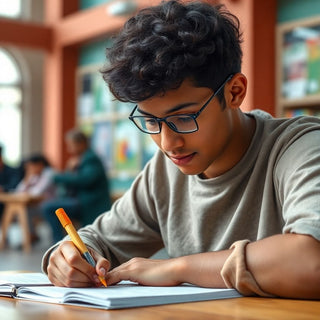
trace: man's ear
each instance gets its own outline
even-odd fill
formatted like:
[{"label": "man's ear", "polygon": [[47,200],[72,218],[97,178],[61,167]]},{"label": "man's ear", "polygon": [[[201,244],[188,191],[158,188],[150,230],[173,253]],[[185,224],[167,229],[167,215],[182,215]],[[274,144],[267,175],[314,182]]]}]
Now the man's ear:
[{"label": "man's ear", "polygon": [[247,85],[247,78],[241,73],[236,73],[228,83],[225,91],[225,95],[226,105],[230,107],[231,108],[239,108],[243,101],[246,95]]}]

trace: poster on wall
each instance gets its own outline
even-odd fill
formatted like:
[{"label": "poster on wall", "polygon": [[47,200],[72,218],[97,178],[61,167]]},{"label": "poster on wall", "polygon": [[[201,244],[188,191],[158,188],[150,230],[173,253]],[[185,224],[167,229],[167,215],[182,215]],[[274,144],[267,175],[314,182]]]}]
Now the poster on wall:
[{"label": "poster on wall", "polygon": [[284,97],[291,99],[302,98],[308,95],[320,93],[320,25],[311,25],[309,26],[298,26],[284,34],[283,43],[283,52],[282,56],[283,74],[282,93]]},{"label": "poster on wall", "polygon": [[135,104],[131,103],[125,103],[117,100],[116,102],[115,100],[115,110],[117,114],[117,115],[121,116],[125,116],[125,117],[129,116],[129,115],[134,108],[135,106]]},{"label": "poster on wall", "polygon": [[94,104],[93,115],[110,114],[112,111],[112,100],[114,99],[108,87],[104,81],[100,73],[96,72],[96,73],[92,74],[93,78],[93,88]]},{"label": "poster on wall", "polygon": [[302,97],[306,94],[307,88],[307,62],[308,52],[306,44],[304,41],[294,41],[286,44],[284,48],[283,61],[283,70],[284,76],[283,91],[283,95],[288,98],[297,98]]},{"label": "poster on wall", "polygon": [[315,37],[307,40],[308,54],[308,66],[307,64],[308,72],[308,94],[315,94],[320,93],[320,33],[317,34],[319,35]]},{"label": "poster on wall", "polygon": [[140,134],[138,130],[126,119],[122,120],[119,120],[116,122],[114,136],[114,153],[115,169],[119,170],[134,171],[139,171],[140,167]]},{"label": "poster on wall", "polygon": [[150,135],[146,134],[143,134],[142,137],[142,166],[144,167],[147,162],[151,159],[158,149],[157,145],[156,144],[152,139]]},{"label": "poster on wall", "polygon": [[78,106],[77,110],[78,112],[78,116],[81,118],[85,118],[91,116],[94,108],[94,96],[92,90],[92,74],[88,73],[82,76],[80,80],[80,92],[78,98]]},{"label": "poster on wall", "polygon": [[112,166],[113,151],[112,148],[112,126],[111,122],[98,122],[93,125],[93,130],[91,138],[91,148],[95,151],[102,161],[107,171],[111,171],[113,169]]}]

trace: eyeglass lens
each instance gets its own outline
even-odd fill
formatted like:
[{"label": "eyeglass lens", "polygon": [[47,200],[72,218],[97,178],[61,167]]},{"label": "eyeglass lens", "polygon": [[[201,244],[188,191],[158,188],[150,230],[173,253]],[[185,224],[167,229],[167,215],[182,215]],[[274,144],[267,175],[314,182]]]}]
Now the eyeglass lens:
[{"label": "eyeglass lens", "polygon": [[[183,133],[184,132],[192,132],[197,130],[197,125],[194,118],[192,116],[186,115],[183,115],[179,116],[171,116],[167,117],[164,121],[171,129],[177,132]],[[160,132],[160,128],[161,124],[155,119],[151,117],[150,118],[146,117],[135,117],[134,119],[139,128],[145,131],[152,133],[156,133]]]}]

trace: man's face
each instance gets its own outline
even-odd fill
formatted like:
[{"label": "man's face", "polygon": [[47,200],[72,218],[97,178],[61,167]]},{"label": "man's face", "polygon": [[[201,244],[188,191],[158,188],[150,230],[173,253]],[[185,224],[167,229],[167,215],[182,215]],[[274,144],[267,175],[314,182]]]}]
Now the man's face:
[{"label": "man's face", "polygon": [[66,144],[68,153],[72,155],[73,156],[80,156],[84,152],[86,148],[85,144],[78,142],[76,142],[70,138],[67,138],[66,140]]},{"label": "man's face", "polygon": [[34,162],[28,162],[26,165],[26,170],[29,174],[34,175],[40,175],[44,168],[44,165],[42,163]]},{"label": "man's face", "polygon": [[[218,175],[230,169],[230,155],[233,147],[235,114],[238,113],[238,109],[232,109],[227,106],[223,111],[216,96],[202,112],[196,120],[200,129],[197,132],[185,134],[177,133],[170,129],[163,121],[161,133],[150,135],[158,146],[184,174],[191,174],[189,175],[201,174],[205,177],[210,178]],[[211,89],[203,87],[194,87],[191,81],[185,80],[179,88],[174,90],[169,91],[163,96],[156,96],[139,103],[138,107],[140,111],[161,118],[170,115],[174,115],[196,113],[208,99],[212,93]],[[177,111],[177,106],[181,107]]]}]

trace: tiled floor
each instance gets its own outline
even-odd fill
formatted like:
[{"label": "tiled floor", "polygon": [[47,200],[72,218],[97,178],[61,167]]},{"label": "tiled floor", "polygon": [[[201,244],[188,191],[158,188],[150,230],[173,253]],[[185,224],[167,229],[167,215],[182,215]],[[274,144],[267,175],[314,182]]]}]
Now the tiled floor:
[{"label": "tiled floor", "polygon": [[43,224],[39,225],[37,229],[37,232],[41,240],[35,244],[32,249],[31,253],[25,253],[21,247],[22,239],[20,228],[16,225],[13,224],[10,228],[8,238],[8,245],[6,249],[0,252],[0,271],[17,270],[40,272],[41,270],[41,261],[43,254],[50,245],[51,241],[50,237],[47,236],[50,235],[50,231],[47,225]]}]

